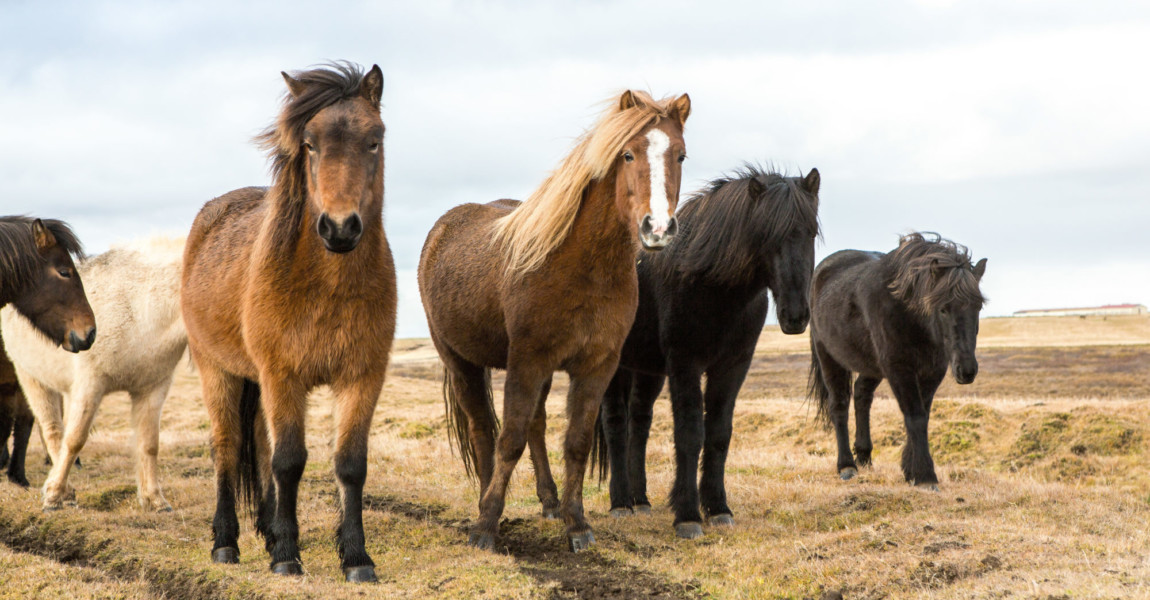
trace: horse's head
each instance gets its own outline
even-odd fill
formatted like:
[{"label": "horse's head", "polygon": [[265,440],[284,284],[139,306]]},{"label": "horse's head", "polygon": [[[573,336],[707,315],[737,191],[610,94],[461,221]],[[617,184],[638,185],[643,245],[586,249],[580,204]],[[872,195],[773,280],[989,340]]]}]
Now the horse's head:
[{"label": "horse's head", "polygon": [[[79,250],[78,243],[67,244],[57,238],[50,226],[40,219],[35,219],[31,224],[32,234],[40,260],[26,281],[21,292],[13,299],[12,303],[17,312],[28,318],[34,327],[58,345],[71,352],[79,352],[89,349],[96,339],[96,328],[95,317],[86,297],[81,279],[73,261],[71,252]],[[63,236],[72,234],[61,222],[56,230]]]},{"label": "horse's head", "polygon": [[[975,354],[980,314],[983,303],[981,299],[973,301],[958,297],[939,308],[937,317],[942,328],[952,373],[957,383],[968,384],[973,382],[978,372],[978,362]],[[976,282],[981,281],[988,260],[984,258],[971,268]]]},{"label": "horse's head", "polygon": [[[640,242],[646,250],[661,250],[672,240],[678,228],[674,214],[677,206],[681,181],[681,163],[685,160],[686,154],[683,132],[684,124],[690,113],[690,98],[684,93],[671,102],[668,112],[670,118],[659,119],[641,130],[624,144],[622,150],[616,158],[616,196],[620,213],[631,223],[637,224]],[[619,99],[620,111],[636,107],[641,100],[628,89]]]},{"label": "horse's head", "polygon": [[[760,245],[761,263],[768,267],[767,282],[775,301],[776,316],[784,334],[799,334],[805,330],[810,318],[809,295],[815,255],[815,242],[819,232],[817,216],[820,175],[817,169],[812,169],[805,177],[792,179],[795,185],[784,188],[790,197],[764,198],[771,192],[756,179],[749,179],[749,193],[757,198],[755,214],[765,214],[773,222],[765,226],[778,232],[768,243]],[[782,206],[763,206],[770,202],[791,202],[784,213]],[[782,223],[789,225],[781,228]]]},{"label": "horse's head", "polygon": [[[344,254],[356,248],[364,232],[364,214],[372,203],[382,201],[383,146],[384,129],[379,108],[384,78],[377,64],[360,79],[344,77],[353,83],[358,79],[358,87],[339,89],[341,82],[333,71],[319,69],[291,75],[282,73],[292,98],[288,105],[289,111],[298,105],[301,113],[315,111],[303,126],[298,138],[298,153],[306,175],[308,205],[316,224],[316,231],[328,251]],[[315,104],[327,104],[316,111]]]}]

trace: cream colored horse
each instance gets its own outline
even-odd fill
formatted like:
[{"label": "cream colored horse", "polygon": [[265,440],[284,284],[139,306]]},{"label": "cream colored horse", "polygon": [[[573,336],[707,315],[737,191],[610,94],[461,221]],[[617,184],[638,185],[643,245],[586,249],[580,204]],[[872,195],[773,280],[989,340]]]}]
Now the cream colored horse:
[{"label": "cream colored horse", "polygon": [[139,502],[146,511],[171,511],[156,480],[160,414],[176,367],[187,347],[187,336],[179,309],[183,239],[153,238],[109,250],[80,264],[78,268],[87,289],[99,333],[96,344],[86,353],[73,354],[56,347],[10,307],[0,310],[0,323],[5,343],[53,464],[43,487],[44,509],[53,510],[74,502],[75,492],[67,482],[69,471],[88,438],[91,425],[103,396],[111,392],[126,391],[131,395],[131,416],[137,444],[137,477]]}]

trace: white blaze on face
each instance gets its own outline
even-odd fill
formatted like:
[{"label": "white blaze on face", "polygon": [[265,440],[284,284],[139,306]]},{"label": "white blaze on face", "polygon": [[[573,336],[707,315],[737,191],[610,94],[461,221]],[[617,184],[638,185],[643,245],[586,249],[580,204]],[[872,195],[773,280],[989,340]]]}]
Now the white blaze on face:
[{"label": "white blaze on face", "polygon": [[660,234],[665,231],[669,223],[670,202],[666,191],[666,163],[665,158],[670,146],[669,136],[661,130],[653,129],[646,135],[648,142],[647,155],[651,178],[650,183],[650,198],[649,205],[654,234]]}]

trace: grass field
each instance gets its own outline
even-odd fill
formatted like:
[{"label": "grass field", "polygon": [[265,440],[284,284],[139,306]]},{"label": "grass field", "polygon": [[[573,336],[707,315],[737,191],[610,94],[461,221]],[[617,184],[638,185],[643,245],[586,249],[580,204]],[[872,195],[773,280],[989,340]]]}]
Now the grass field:
[{"label": "grass field", "polygon": [[[561,523],[542,520],[526,458],[512,482],[498,552],[476,552],[465,544],[467,527],[476,514],[477,491],[447,444],[438,366],[427,340],[400,340],[373,425],[365,517],[369,547],[382,583],[368,589],[342,584],[333,538],[337,512],[329,442],[333,429],[330,394],[316,392],[309,413],[309,463],[301,486],[300,517],[304,578],[271,576],[262,546],[244,519],[240,566],[210,564],[210,521],[215,502],[206,418],[195,373],[181,367],[164,411],[161,442],[161,482],[174,513],[148,515],[136,507],[127,397],[106,397],[79,471],[72,472],[80,506],[42,514],[38,492],[0,483],[0,598],[280,598],[440,597],[463,598],[818,598],[833,589],[847,598],[1150,598],[1150,319],[986,319],[981,326],[979,379],[970,386],[943,384],[931,422],[931,442],[942,481],[940,493],[921,492],[904,484],[897,463],[904,436],[900,416],[886,386],[880,388],[874,410],[875,466],[848,483],[836,478],[833,437],[817,427],[803,398],[808,360],[805,336],[786,337],[768,328],[736,409],[734,438],[728,465],[728,491],[737,526],[708,529],[700,540],[675,540],[668,508],[658,505],[650,516],[611,519],[606,488],[589,479],[585,501],[598,543],[587,553],[567,553]],[[658,402],[648,465],[653,499],[665,498],[674,471],[668,401]],[[559,479],[565,379],[559,375],[548,405],[551,458]],[[28,477],[36,487],[46,475],[43,450],[33,436]]]}]

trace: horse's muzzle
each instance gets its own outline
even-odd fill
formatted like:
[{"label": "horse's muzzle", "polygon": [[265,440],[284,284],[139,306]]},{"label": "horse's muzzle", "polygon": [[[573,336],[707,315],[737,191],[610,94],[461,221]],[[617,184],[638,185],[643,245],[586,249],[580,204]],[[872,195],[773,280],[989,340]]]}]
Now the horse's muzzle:
[{"label": "horse's muzzle", "polygon": [[96,338],[96,327],[94,325],[86,331],[82,337],[74,330],[69,332],[66,342],[61,346],[66,350],[70,352],[77,353],[90,349]]},{"label": "horse's muzzle", "polygon": [[322,213],[319,218],[317,224],[317,233],[323,241],[326,249],[336,253],[346,253],[356,248],[362,236],[363,230],[363,223],[357,212],[344,219],[342,223],[337,223],[329,217],[327,213]]},{"label": "horse's muzzle", "polygon": [[959,360],[952,363],[952,372],[957,383],[963,385],[972,383],[975,379],[979,370],[977,361],[972,360],[968,361]]},{"label": "horse's muzzle", "polygon": [[640,222],[639,229],[639,237],[643,248],[649,251],[657,251],[662,249],[668,245],[677,232],[677,220],[673,215],[669,220],[665,226],[658,226],[650,214],[646,214]]}]

